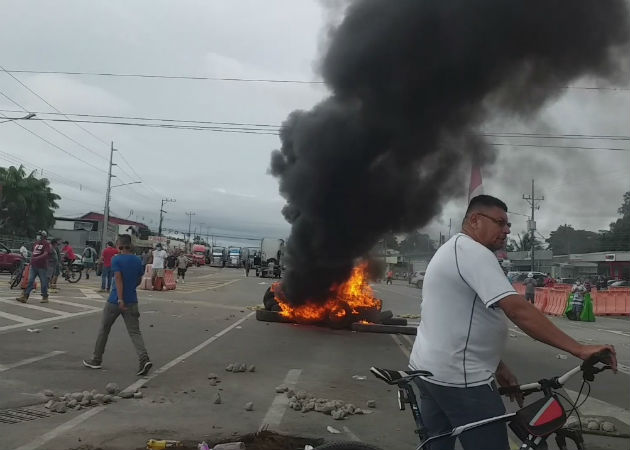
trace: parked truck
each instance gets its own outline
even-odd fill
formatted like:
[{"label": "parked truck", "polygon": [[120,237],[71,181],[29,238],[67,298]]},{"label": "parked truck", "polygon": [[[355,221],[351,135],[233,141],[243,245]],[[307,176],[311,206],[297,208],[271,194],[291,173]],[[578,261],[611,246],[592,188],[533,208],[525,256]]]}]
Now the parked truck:
[{"label": "parked truck", "polygon": [[206,264],[206,247],[203,245],[195,244],[192,248],[192,261],[194,265],[198,267]]},{"label": "parked truck", "polygon": [[239,268],[242,266],[241,253],[241,247],[230,246],[228,249],[227,260],[227,267],[234,267]]},{"label": "parked truck", "polygon": [[284,250],[284,239],[263,238],[261,242],[260,253],[260,266],[256,268],[256,275],[264,278],[265,277],[280,278],[282,273],[282,258]]},{"label": "parked truck", "polygon": [[225,267],[226,263],[227,253],[225,247],[217,246],[213,246],[210,261],[210,266],[215,267]]}]

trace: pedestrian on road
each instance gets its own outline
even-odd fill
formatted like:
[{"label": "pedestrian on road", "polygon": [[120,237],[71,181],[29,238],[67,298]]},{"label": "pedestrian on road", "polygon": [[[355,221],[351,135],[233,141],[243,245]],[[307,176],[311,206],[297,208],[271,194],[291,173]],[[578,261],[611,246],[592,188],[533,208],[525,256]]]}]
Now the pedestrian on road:
[{"label": "pedestrian on road", "polygon": [[89,279],[89,274],[91,269],[94,269],[94,261],[97,254],[96,250],[90,246],[89,242],[86,242],[84,250],[82,254],[82,258],[84,265],[86,277],[86,280]]},{"label": "pedestrian on road", "polygon": [[61,251],[63,253],[63,257],[64,261],[68,263],[69,265],[76,260],[76,256],[73,250],[73,248],[69,243],[68,241],[64,241],[63,244],[64,245]]},{"label": "pedestrian on road", "polygon": [[548,288],[550,288],[554,286],[555,285],[555,281],[553,277],[552,277],[550,273],[547,273],[547,275],[544,280],[544,286]]},{"label": "pedestrian on road", "polygon": [[34,286],[36,276],[40,280],[42,296],[41,303],[48,303],[48,261],[51,250],[50,244],[47,240],[47,235],[46,231],[41,231],[36,238],[32,251],[27,288],[20,297],[15,299],[22,303],[26,303]]},{"label": "pedestrian on road", "polygon": [[[454,427],[504,414],[505,407],[494,382],[502,386],[519,385],[518,381],[502,359],[508,333],[508,318],[529,336],[585,360],[603,351],[611,351],[611,366],[616,370],[616,358],[613,346],[593,345],[582,345],[559,329],[528,301],[516,292],[505,276],[494,253],[504,247],[511,225],[508,221],[506,204],[495,197],[480,195],[471,200],[463,221],[462,230],[438,249],[427,267],[423,286],[422,315],[410,359],[410,368],[430,371],[434,376],[415,379],[421,395],[420,410],[429,436],[451,431]],[[464,450],[506,450],[510,448],[505,423],[495,423],[460,434],[459,439]],[[444,439],[431,445],[432,450],[454,450],[455,439]],[[522,403],[522,398],[515,395],[512,399]]]},{"label": "pedestrian on road", "polygon": [[250,276],[249,275],[250,267],[250,262],[248,257],[244,262],[244,265],[246,277]]},{"label": "pedestrian on road", "polygon": [[109,241],[105,249],[103,250],[101,258],[103,263],[103,266],[101,276],[101,288],[99,292],[110,292],[112,284],[113,273],[112,268],[112,258],[119,253],[117,249],[114,246],[113,242]]},{"label": "pedestrian on road", "polygon": [[394,282],[392,282],[393,278],[393,271],[391,270],[389,270],[386,275],[386,285],[390,285]]},{"label": "pedestrian on road", "polygon": [[143,273],[140,258],[132,253],[131,235],[120,235],[117,241],[117,246],[120,253],[112,258],[112,268],[115,278],[115,282],[104,308],[101,325],[94,349],[93,357],[88,360],[83,360],[83,365],[88,368],[97,369],[102,368],[102,360],[111,328],[118,316],[122,315],[129,335],[135,348],[139,361],[139,366],[136,376],[145,376],[153,366],[149,358],[140,329],[138,302],[136,287],[140,284]]},{"label": "pedestrian on road", "polygon": [[572,303],[572,310],[569,319],[574,320],[580,320],[580,316],[584,305],[585,296],[587,291],[582,281],[578,279],[573,286],[571,291],[573,295],[571,305]]},{"label": "pedestrian on road", "polygon": [[525,289],[525,299],[529,301],[533,304],[535,300],[535,289],[537,283],[532,272],[529,272],[526,278],[523,282]]},{"label": "pedestrian on road", "polygon": [[165,260],[167,257],[167,252],[162,249],[161,243],[158,243],[155,249],[152,254],[152,281],[153,289],[161,291],[163,287],[164,281],[164,276]]},{"label": "pedestrian on road", "polygon": [[48,260],[47,276],[49,281],[49,293],[57,293],[55,276],[57,275],[59,263],[58,239],[53,239],[50,241],[51,249]]},{"label": "pedestrian on road", "polygon": [[187,270],[188,264],[188,260],[184,253],[180,251],[179,255],[177,258],[177,282],[179,282],[181,276],[181,282],[184,283],[185,275]]}]

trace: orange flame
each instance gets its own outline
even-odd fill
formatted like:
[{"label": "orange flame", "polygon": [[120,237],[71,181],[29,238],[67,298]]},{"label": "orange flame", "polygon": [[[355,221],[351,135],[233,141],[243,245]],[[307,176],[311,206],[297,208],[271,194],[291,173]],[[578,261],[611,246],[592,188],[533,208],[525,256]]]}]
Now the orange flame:
[{"label": "orange flame", "polygon": [[373,291],[368,283],[367,263],[362,263],[354,268],[349,279],[341,284],[331,287],[328,299],[322,303],[308,302],[299,306],[291,306],[281,293],[281,286],[279,282],[273,284],[272,288],[276,300],[281,308],[280,314],[297,322],[320,322],[329,317],[341,319],[348,315],[347,304],[351,315],[358,315],[361,309],[376,309],[380,311],[382,304],[381,300],[374,297]]}]

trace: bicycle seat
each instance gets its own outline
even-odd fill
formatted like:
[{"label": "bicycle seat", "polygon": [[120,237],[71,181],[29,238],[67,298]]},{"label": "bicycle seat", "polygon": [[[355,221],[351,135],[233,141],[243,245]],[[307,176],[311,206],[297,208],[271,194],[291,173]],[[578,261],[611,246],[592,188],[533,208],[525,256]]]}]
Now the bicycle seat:
[{"label": "bicycle seat", "polygon": [[373,375],[391,385],[395,385],[401,383],[407,383],[417,377],[426,376],[430,376],[434,375],[431,372],[422,370],[407,370],[407,371],[383,369],[381,368],[371,367],[370,370]]}]

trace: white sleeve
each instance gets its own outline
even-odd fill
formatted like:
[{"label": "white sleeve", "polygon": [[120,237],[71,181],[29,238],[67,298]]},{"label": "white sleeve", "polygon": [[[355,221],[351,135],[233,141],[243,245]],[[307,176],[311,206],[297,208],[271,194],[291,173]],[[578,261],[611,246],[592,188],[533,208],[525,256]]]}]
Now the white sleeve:
[{"label": "white sleeve", "polygon": [[463,236],[455,242],[455,253],[457,268],[462,279],[475,291],[486,307],[489,307],[500,300],[506,297],[517,293],[503,272],[495,255],[488,249],[470,238]]}]

